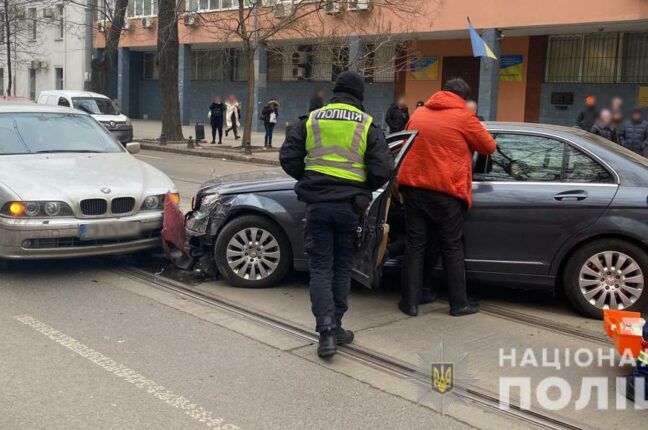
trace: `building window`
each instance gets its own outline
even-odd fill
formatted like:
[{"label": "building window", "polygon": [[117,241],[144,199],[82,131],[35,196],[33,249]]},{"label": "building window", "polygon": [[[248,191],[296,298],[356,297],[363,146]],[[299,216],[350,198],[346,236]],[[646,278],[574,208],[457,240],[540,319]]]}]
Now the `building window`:
[{"label": "building window", "polygon": [[247,59],[245,54],[243,50],[233,50],[232,53],[232,64],[233,68],[232,79],[234,81],[247,81]]},{"label": "building window", "polygon": [[64,81],[63,68],[59,67],[55,68],[55,85],[57,90],[63,90],[64,88]]},{"label": "building window", "polygon": [[384,44],[377,46],[370,43],[367,47],[367,53],[364,60],[364,65],[363,67],[365,79],[369,82],[384,83],[393,82],[395,74],[395,46]]},{"label": "building window", "polygon": [[57,36],[60,40],[64,38],[65,26],[64,5],[63,4],[59,4],[57,5],[56,6],[56,15],[58,28],[57,31]]},{"label": "building window", "polygon": [[191,57],[192,78],[193,80],[216,81],[222,81],[223,79],[225,59],[225,51],[216,51],[196,50],[191,52],[192,58]]},{"label": "building window", "polygon": [[128,4],[126,16],[131,17],[157,16],[157,0],[130,0]]},{"label": "building window", "polygon": [[0,87],[1,95],[4,95],[4,69],[2,68],[0,68]]},{"label": "building window", "polygon": [[582,35],[568,35],[550,36],[549,41],[545,78],[546,82],[589,83],[641,83],[648,82],[648,33],[601,33]]},{"label": "building window", "polygon": [[29,25],[29,30],[30,40],[32,41],[36,41],[37,39],[37,12],[36,8],[29,8],[28,11],[28,19],[30,20]]},{"label": "building window", "polygon": [[147,52],[142,54],[142,76],[143,80],[159,80],[159,66],[156,60],[156,54]]},{"label": "building window", "polygon": [[644,83],[648,82],[648,33],[623,33],[621,69],[621,74],[620,81],[624,83]]},{"label": "building window", "polygon": [[33,100],[35,100],[36,96],[36,71],[37,70],[29,68],[29,97]]},{"label": "building window", "polygon": [[5,39],[5,32],[6,34],[5,25],[5,14],[4,12],[0,12],[0,43],[4,43]]}]

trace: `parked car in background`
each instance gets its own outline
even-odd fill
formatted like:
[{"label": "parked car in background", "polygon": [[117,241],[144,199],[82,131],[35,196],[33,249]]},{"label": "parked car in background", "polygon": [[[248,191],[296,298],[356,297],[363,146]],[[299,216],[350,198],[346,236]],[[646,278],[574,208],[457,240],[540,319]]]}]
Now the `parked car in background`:
[{"label": "parked car in background", "polygon": [[38,99],[38,103],[56,106],[71,107],[88,113],[110,131],[117,140],[123,144],[130,143],[133,139],[133,128],[130,119],[121,112],[112,100],[105,96],[97,93],[82,91],[54,90],[56,91],[42,91]]},{"label": "parked car in background", "polygon": [[38,104],[0,104],[0,259],[30,259],[76,257],[134,252],[159,246],[165,196],[177,202],[179,198],[174,184],[164,173],[132,156],[140,149],[138,143],[128,143],[125,149],[113,136],[86,113],[68,108]]},{"label": "parked car in background", "polygon": [[[524,288],[564,289],[573,306],[588,317],[601,317],[603,309],[646,309],[648,298],[645,278],[648,273],[648,160],[604,139],[574,128],[523,123],[494,123],[485,123],[499,145],[493,156],[475,158],[473,185],[473,205],[465,224],[466,262],[467,275],[473,283],[494,283]],[[265,287],[276,285],[290,269],[307,270],[307,259],[303,245],[304,204],[297,200],[293,189],[295,182],[278,169],[264,174],[224,176],[203,184],[195,198],[193,210],[187,217],[187,232],[193,255],[208,255],[215,263],[219,272],[233,285],[244,287]],[[390,218],[398,214],[397,201],[390,202],[394,185],[391,181],[376,193],[367,217],[366,240],[355,261],[354,278],[369,288],[380,284],[382,266],[399,266],[400,260],[395,254],[383,259],[388,242],[403,238],[404,233],[389,228]],[[402,132],[388,138],[398,166],[414,137],[413,132]]]}]

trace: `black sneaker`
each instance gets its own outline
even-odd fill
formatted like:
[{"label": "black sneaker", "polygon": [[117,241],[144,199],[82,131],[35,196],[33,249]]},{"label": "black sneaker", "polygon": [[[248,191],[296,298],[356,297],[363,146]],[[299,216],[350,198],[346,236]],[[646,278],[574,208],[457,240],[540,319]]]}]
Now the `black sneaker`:
[{"label": "black sneaker", "polygon": [[352,343],[354,339],[354,334],[352,331],[343,329],[342,327],[338,327],[336,330],[336,335],[337,345],[341,345],[348,344]]},{"label": "black sneaker", "polygon": [[318,349],[318,356],[321,358],[328,358],[333,356],[337,352],[336,341],[336,333],[330,329],[320,332],[320,337]]}]

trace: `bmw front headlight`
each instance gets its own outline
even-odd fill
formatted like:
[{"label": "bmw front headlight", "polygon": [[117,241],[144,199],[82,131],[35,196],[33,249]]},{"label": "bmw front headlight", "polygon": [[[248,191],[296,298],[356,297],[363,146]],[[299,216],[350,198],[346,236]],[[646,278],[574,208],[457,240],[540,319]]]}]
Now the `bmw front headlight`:
[{"label": "bmw front headlight", "polygon": [[0,211],[0,215],[15,218],[43,218],[54,217],[73,216],[72,210],[68,204],[60,201],[10,201],[5,204]]}]

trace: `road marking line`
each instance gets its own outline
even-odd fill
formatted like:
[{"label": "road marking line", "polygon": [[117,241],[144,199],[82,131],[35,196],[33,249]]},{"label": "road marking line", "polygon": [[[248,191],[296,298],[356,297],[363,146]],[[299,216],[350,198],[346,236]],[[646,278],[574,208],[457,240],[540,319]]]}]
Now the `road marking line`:
[{"label": "road marking line", "polygon": [[155,159],[161,160],[165,159],[164,157],[160,157],[148,155],[142,154],[141,153],[136,155],[139,157],[141,157]]},{"label": "road marking line", "polygon": [[87,346],[73,338],[34,318],[29,315],[16,315],[15,319],[28,326],[102,368],[108,372],[143,390],[152,396],[168,405],[185,412],[188,416],[210,428],[221,430],[240,430],[240,427],[230,423],[224,423],[224,418],[214,417],[211,411],[205,410],[202,406],[192,403],[189,399],[177,394],[134,370],[116,362],[107,356]]}]

